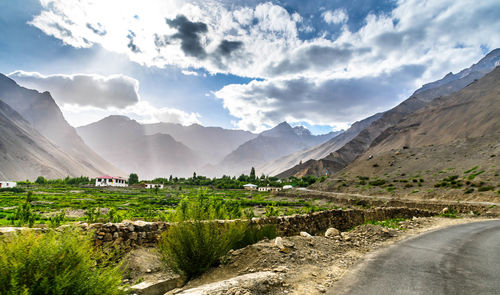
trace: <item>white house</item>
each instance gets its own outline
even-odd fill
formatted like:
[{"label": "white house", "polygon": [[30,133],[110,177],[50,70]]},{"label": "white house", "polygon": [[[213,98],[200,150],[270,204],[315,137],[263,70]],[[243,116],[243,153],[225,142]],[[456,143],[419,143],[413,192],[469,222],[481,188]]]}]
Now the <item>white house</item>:
[{"label": "white house", "polygon": [[249,190],[255,190],[259,187],[257,185],[253,184],[249,184],[251,183],[243,185],[244,189]]},{"label": "white house", "polygon": [[97,177],[96,180],[95,186],[104,186],[123,187],[127,187],[128,185],[126,182],[126,180],[120,177],[104,176],[99,176],[101,177]]},{"label": "white house", "polygon": [[294,187],[291,185],[284,185],[283,187],[283,191],[284,190],[292,189]]},{"label": "white house", "polygon": [[280,191],[283,189],[280,187],[272,187],[266,186],[268,187],[260,187],[259,186],[258,191],[273,191],[278,192],[276,191]]},{"label": "white house", "polygon": [[4,181],[0,181],[0,188],[12,188],[17,186],[17,183],[16,182]]},{"label": "white house", "polygon": [[146,185],[145,183],[145,188],[149,189],[160,188],[158,189],[163,189],[164,187],[164,185],[162,184],[155,184],[147,183]]}]

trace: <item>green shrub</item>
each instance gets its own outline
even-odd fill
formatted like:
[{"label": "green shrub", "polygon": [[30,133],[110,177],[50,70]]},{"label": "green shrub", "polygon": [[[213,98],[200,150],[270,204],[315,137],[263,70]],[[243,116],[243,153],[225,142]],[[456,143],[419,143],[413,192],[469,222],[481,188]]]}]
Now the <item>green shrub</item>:
[{"label": "green shrub", "polygon": [[478,188],[479,193],[480,192],[484,192],[487,191],[494,190],[494,187],[492,186],[485,186]]},{"label": "green shrub", "polygon": [[49,224],[51,228],[55,228],[59,226],[64,222],[65,218],[65,210],[62,210],[62,211],[54,216],[49,218]]},{"label": "green shrub", "polygon": [[0,188],[0,192],[5,192],[22,193],[26,191],[22,188],[18,187],[12,187],[10,188]]},{"label": "green shrub", "polygon": [[386,180],[380,179],[377,180],[369,181],[369,184],[375,186],[380,186],[385,184],[386,182]]},{"label": "green shrub", "polygon": [[469,188],[464,191],[465,194],[469,194],[473,192],[474,192],[474,188]]},{"label": "green shrub", "polygon": [[276,216],[280,216],[281,214],[279,207],[271,206],[273,205],[267,205],[265,209],[265,216],[268,217]]},{"label": "green shrub", "polygon": [[26,231],[14,235],[4,236],[0,241],[0,294],[107,294],[125,294],[120,286],[122,278],[119,266],[109,264],[101,252],[94,249],[89,235],[82,235],[80,231],[73,229],[67,229],[62,232],[50,231],[49,233],[43,234]]}]

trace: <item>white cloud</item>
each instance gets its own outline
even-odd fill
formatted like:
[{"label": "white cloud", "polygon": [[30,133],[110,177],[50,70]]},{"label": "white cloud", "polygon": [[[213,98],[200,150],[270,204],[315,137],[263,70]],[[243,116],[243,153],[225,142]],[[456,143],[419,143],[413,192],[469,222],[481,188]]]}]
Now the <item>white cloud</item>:
[{"label": "white cloud", "polygon": [[[411,89],[439,78],[449,71],[457,71],[468,66],[482,57],[481,45],[491,49],[500,47],[500,3],[495,0],[474,1],[465,0],[422,1],[418,0],[398,1],[394,11],[378,15],[368,15],[359,31],[350,31],[346,24],[335,34],[324,33],[310,40],[299,40],[298,31],[308,27],[299,13],[290,14],[284,7],[270,3],[259,4],[254,7],[227,6],[215,1],[152,0],[145,3],[131,0],[89,1],[42,0],[43,11],[30,23],[47,34],[53,36],[74,47],[88,47],[97,44],[110,51],[124,54],[134,61],[144,65],[162,67],[170,65],[186,70],[204,69],[209,73],[230,73],[238,76],[261,78],[246,85],[229,85],[217,92],[232,115],[239,118],[238,125],[251,130],[261,129],[267,125],[284,120],[297,120],[305,116],[301,110],[287,107],[295,103],[308,106],[308,121],[331,125],[338,125],[353,121],[354,115],[337,114],[329,116],[324,112],[326,104],[335,109],[335,100],[329,98],[339,90],[335,87],[360,87],[359,83],[342,84],[346,81],[371,81],[412,65],[420,66],[421,71],[409,80],[391,80],[394,88],[388,88],[382,83],[367,89],[371,94],[381,90],[391,96],[384,99],[377,96],[373,99],[353,100],[352,112],[378,108],[382,104],[387,107],[394,105]],[[309,95],[309,102],[280,95],[257,97],[254,92],[275,89],[285,93],[297,85],[300,80],[315,96]],[[323,12],[324,22],[344,24],[349,20],[346,11],[337,9]],[[180,33],[183,24],[194,24],[198,30]],[[177,16],[184,16],[187,21],[168,24],[166,20],[180,20]],[[356,92],[357,88],[345,88],[346,92]]]},{"label": "white cloud", "polygon": [[142,123],[150,123],[167,122],[178,123],[184,125],[188,125],[196,123],[200,123],[199,119],[201,116],[197,113],[189,113],[176,109],[164,107],[158,108],[145,101],[141,101],[136,105],[123,110],[122,114],[130,116],[136,119]]},{"label": "white cloud", "polygon": [[182,74],[187,75],[198,76],[198,73],[194,71],[182,70],[182,72],[181,70]]},{"label": "white cloud", "polygon": [[322,16],[325,22],[331,24],[340,24],[345,23],[347,22],[349,18],[346,11],[343,9],[337,9],[333,11],[329,10],[322,13]]},{"label": "white cloud", "polygon": [[55,100],[59,105],[70,104],[81,106],[93,106],[99,108],[105,109],[110,107],[121,108],[136,104],[140,99],[138,92],[139,83],[136,79],[123,75],[117,75],[103,76],[95,74],[82,74],[66,75],[62,74],[48,75],[43,75],[37,72],[14,71],[7,76],[13,79],[19,84],[27,88],[36,89],[40,91],[49,91]]}]

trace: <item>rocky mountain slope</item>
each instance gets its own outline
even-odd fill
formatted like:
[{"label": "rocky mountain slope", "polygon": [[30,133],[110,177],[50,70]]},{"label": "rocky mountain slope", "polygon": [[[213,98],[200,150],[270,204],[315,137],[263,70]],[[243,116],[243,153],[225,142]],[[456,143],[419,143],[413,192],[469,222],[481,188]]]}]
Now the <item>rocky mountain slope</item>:
[{"label": "rocky mountain slope", "polygon": [[258,136],[250,132],[239,130],[231,130],[218,127],[205,127],[198,124],[193,124],[189,126],[184,126],[179,124],[162,122],[153,124],[144,124],[145,131],[147,135],[152,135],[157,133],[168,134],[178,141],[183,143],[197,153],[204,162],[213,164],[217,163],[239,146],[247,141]]},{"label": "rocky mountain slope", "polygon": [[267,175],[275,175],[303,162],[313,159],[320,159],[337,150],[351,140],[374,121],[381,117],[383,113],[379,113],[358,122],[353,123],[351,127],[345,131],[335,136],[329,140],[323,143],[306,150],[296,152],[266,163],[262,165],[257,166],[256,169]]},{"label": "rocky mountain slope", "polygon": [[75,177],[83,175],[95,176],[100,172],[89,166],[84,162],[78,160],[66,153],[42,135],[27,121],[18,113],[8,105],[0,100],[0,180],[23,180],[28,179],[33,180],[40,176],[44,176],[48,178],[63,178],[67,176],[71,176]]},{"label": "rocky mountain slope", "polygon": [[296,166],[279,174],[278,177],[301,176],[310,174],[321,175],[327,174],[330,175],[344,168],[367,150],[375,139],[385,130],[393,126],[410,114],[420,109],[435,99],[442,96],[448,95],[463,88],[493,70],[500,62],[500,49],[495,49],[478,62],[467,69],[463,70],[457,74],[448,74],[441,80],[425,85],[419,89],[409,98],[397,106],[383,114],[382,117],[375,121],[367,128],[362,131],[354,138],[335,152],[320,160],[311,160]]},{"label": "rocky mountain slope", "polygon": [[[490,73],[459,91],[437,99],[383,132],[376,138],[365,152],[341,171],[337,177],[354,178],[358,176],[383,179],[385,185],[391,183],[391,191],[404,189],[419,193],[425,189],[429,191],[438,190],[441,186],[458,190],[463,194],[463,189],[469,193],[477,191],[494,193],[500,186],[500,66]],[[395,180],[406,179],[404,187],[400,188],[393,184]],[[320,186],[327,189],[334,181],[328,180]]]},{"label": "rocky mountain slope", "polygon": [[169,177],[169,175],[180,176],[190,176],[201,165],[201,161],[193,151],[182,143],[178,142],[171,135],[157,133],[148,136],[144,126],[135,121],[123,116],[109,116],[97,122],[77,128],[78,134],[84,139],[87,144],[104,158],[121,169],[129,173],[133,172],[138,173],[141,179],[151,179],[157,177]]},{"label": "rocky mountain slope", "polygon": [[[59,108],[48,91],[41,93],[35,90],[31,90],[20,86],[13,80],[0,73],[0,99],[7,104],[22,116],[26,120],[41,134],[77,161],[88,167],[89,173],[84,175],[92,177],[104,174],[121,175],[124,173],[100,157],[92,150],[88,147],[78,135],[73,127],[68,124]],[[73,175],[82,170],[76,170],[70,175]]]},{"label": "rocky mountain slope", "polygon": [[[231,153],[225,157],[223,161],[216,167],[217,173],[221,175],[223,174],[236,175],[244,172],[248,173],[251,168],[294,152],[312,147],[326,141],[339,134],[341,132],[331,132],[327,134],[315,136],[308,130],[302,126],[292,127],[286,122],[283,122],[271,129],[263,132],[255,138],[244,143]],[[264,171],[257,171],[258,175]]]}]

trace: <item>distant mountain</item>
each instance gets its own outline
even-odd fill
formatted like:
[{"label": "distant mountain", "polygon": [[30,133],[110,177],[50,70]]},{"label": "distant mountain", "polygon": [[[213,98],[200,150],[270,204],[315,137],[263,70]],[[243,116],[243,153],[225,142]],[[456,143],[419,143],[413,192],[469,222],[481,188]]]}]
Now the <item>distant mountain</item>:
[{"label": "distant mountain", "polygon": [[[339,134],[341,132],[331,132],[327,134],[315,136],[308,130],[302,126],[291,127],[287,122],[283,122],[273,128],[260,133],[257,137],[248,141],[241,145],[231,153],[224,158],[224,160],[215,167],[218,174],[222,174],[235,175],[244,172],[248,173],[251,167],[255,167],[268,161],[273,160],[288,154],[314,146],[326,141]],[[263,171],[256,171],[260,174]]]},{"label": "distant mountain", "polygon": [[[441,179],[453,175],[460,179],[464,178],[470,182],[479,183],[483,181],[488,184],[494,186],[498,185],[500,170],[500,66],[495,70],[464,88],[447,96],[436,99],[424,107],[382,132],[365,152],[341,171],[343,176],[353,178],[357,176],[373,177],[381,177],[391,179],[400,179],[417,175],[421,179],[425,179],[424,188],[430,187],[434,190],[434,184]],[[327,181],[318,187],[323,190],[332,185]],[[409,192],[416,189],[410,185]],[[475,177],[467,177],[473,173]]]},{"label": "distant mountain", "polygon": [[154,124],[143,124],[146,134],[151,135],[158,133],[169,134],[178,141],[183,143],[197,153],[204,162],[214,164],[219,162],[227,155],[243,143],[258,136],[250,132],[239,130],[231,130],[218,127],[205,127],[198,124],[194,124],[189,126],[184,126],[179,124],[162,122]]},{"label": "distant mountain", "polygon": [[78,160],[66,153],[42,135],[27,121],[22,118],[21,115],[4,102],[0,100],[0,180],[22,180],[29,179],[33,181],[39,176],[43,176],[49,178],[63,178],[67,176],[75,177],[85,175],[94,177],[98,174],[104,172],[96,171],[94,167],[89,167],[86,163]]},{"label": "distant mountain", "polygon": [[360,132],[358,135],[335,152],[319,160],[311,160],[291,168],[279,174],[278,177],[301,176],[312,174],[317,175],[332,174],[340,170],[345,167],[368,149],[374,140],[385,130],[393,126],[410,114],[420,109],[435,99],[442,96],[448,95],[463,88],[474,81],[479,79],[492,70],[500,63],[500,49],[495,49],[477,63],[457,74],[448,74],[441,80],[431,83],[425,85],[419,89],[409,98],[397,106],[383,114],[382,117],[375,121],[367,128]]},{"label": "distant mountain", "polygon": [[383,113],[378,113],[361,121],[353,123],[349,129],[335,136],[329,140],[306,150],[296,152],[260,165],[255,168],[258,170],[267,175],[275,175],[303,162],[306,162],[311,159],[320,159],[335,151],[351,140],[374,121],[381,117]]},{"label": "distant mountain", "polygon": [[93,177],[104,174],[119,175],[124,173],[100,157],[86,145],[78,135],[73,127],[68,124],[59,108],[48,91],[42,93],[19,86],[15,81],[0,73],[0,100],[6,103],[17,112],[26,120],[41,134],[59,147],[63,151],[76,159],[76,160],[89,168],[89,172],[86,176]]},{"label": "distant mountain", "polygon": [[144,126],[139,123],[124,116],[109,116],[97,122],[77,128],[78,134],[84,139],[87,144],[104,158],[121,169],[129,173],[133,172],[138,173],[141,179],[151,179],[157,177],[168,177],[169,175],[180,176],[190,176],[201,165],[201,161],[196,153],[182,143],[177,141],[171,135],[157,133],[148,136]]}]

